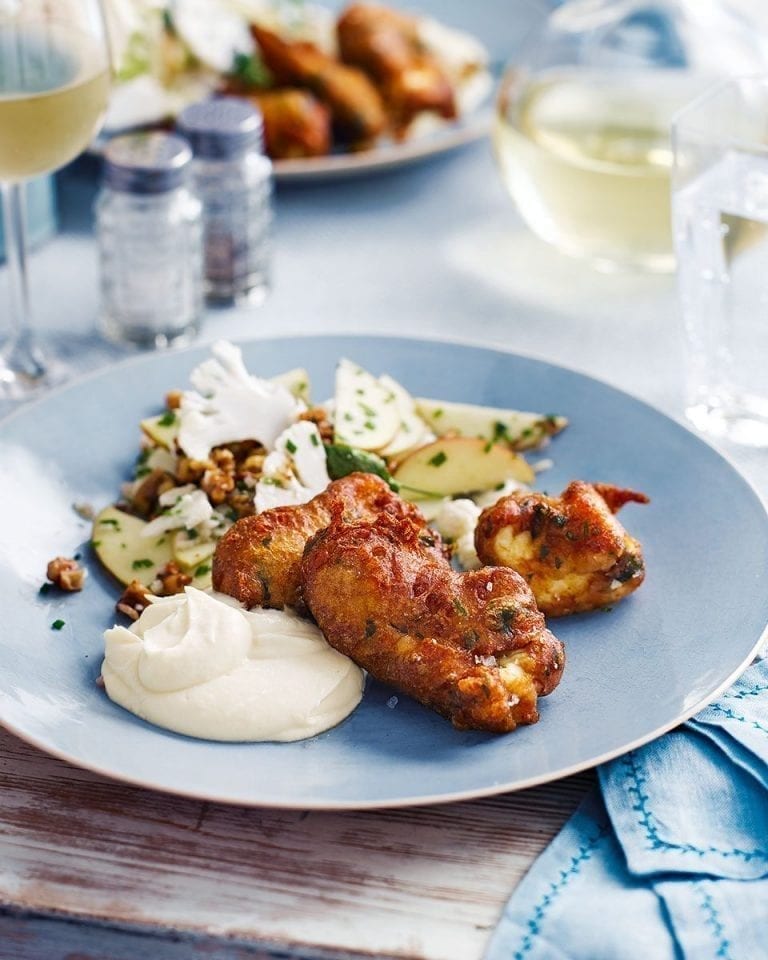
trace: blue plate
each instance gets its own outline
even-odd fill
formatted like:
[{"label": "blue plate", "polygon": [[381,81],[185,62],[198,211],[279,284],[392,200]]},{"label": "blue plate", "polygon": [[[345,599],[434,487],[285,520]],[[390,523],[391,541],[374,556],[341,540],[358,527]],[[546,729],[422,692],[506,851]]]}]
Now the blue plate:
[{"label": "blue plate", "polygon": [[[85,501],[99,507],[113,501],[136,456],[139,418],[157,411],[168,388],[187,385],[189,372],[207,350],[149,356],[83,380],[20,411],[0,426],[0,493],[4,509],[0,533],[0,608],[4,612],[0,657],[0,721],[11,731],[50,754],[121,780],[203,799],[293,808],[334,809],[406,805],[468,798],[526,787],[585,769],[653,738],[692,715],[725,688],[750,661],[768,621],[768,518],[756,494],[734,469],[704,442],[654,409],[598,381],[536,360],[463,345],[388,338],[339,336],[254,341],[243,347],[248,368],[265,376],[305,365],[312,376],[315,398],[330,395],[336,358],[347,355],[375,372],[387,371],[419,395],[566,414],[572,424],[548,449],[555,466],[540,478],[543,488],[557,492],[572,478],[613,482],[647,492],[652,504],[625,508],[623,522],[644,544],[649,576],[640,591],[611,610],[551,622],[568,649],[562,685],[542,703],[540,723],[503,737],[454,730],[448,723],[404,696],[391,706],[392,690],[370,681],[359,709],[340,726],[311,740],[290,744],[214,744],[165,733],[113,705],[98,687],[103,630],[111,624],[117,589],[88,551],[89,525],[79,519],[71,505]],[[80,595],[38,594],[48,558],[81,550],[91,574]],[[59,631],[50,627],[58,618],[66,622]]]}]

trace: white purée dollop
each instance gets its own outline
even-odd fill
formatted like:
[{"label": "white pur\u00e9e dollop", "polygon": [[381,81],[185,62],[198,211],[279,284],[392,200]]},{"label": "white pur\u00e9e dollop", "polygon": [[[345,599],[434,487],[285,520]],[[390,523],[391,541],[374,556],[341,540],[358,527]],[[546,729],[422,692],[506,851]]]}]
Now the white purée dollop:
[{"label": "white pur\u00e9e dollop", "polygon": [[144,719],[176,732],[205,739],[228,741],[290,741],[310,737],[339,723],[356,707],[362,697],[363,673],[347,658],[330,647],[316,627],[290,612],[260,609],[247,611],[231,598],[186,587],[185,593],[155,600],[130,628],[117,626],[105,631],[105,655],[102,672],[107,694],[115,702]]}]

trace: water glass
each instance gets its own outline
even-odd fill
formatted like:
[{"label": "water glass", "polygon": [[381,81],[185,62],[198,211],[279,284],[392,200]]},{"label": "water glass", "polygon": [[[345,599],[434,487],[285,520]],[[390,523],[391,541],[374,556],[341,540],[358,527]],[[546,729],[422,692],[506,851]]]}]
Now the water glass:
[{"label": "water glass", "polygon": [[714,436],[757,447],[768,447],[768,323],[765,315],[768,308],[768,78],[742,78],[720,82],[675,115],[672,131],[674,158],[672,208],[685,346],[687,385],[686,414],[696,427]]}]

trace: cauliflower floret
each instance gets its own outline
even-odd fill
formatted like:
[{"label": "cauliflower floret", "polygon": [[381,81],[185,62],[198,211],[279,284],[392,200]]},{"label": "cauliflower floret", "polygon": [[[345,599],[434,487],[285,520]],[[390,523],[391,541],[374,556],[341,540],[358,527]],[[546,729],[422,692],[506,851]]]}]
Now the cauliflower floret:
[{"label": "cauliflower floret", "polygon": [[474,532],[481,510],[471,499],[462,498],[448,501],[443,504],[431,524],[442,537],[453,544],[454,555],[464,570],[479,569],[482,565],[477,556],[474,545]]},{"label": "cauliflower floret", "polygon": [[283,432],[275,443],[275,449],[269,454],[264,462],[261,476],[257,484],[254,502],[257,514],[277,506],[306,503],[325,489],[330,482],[327,466],[325,450],[316,424],[309,421],[300,421]]}]

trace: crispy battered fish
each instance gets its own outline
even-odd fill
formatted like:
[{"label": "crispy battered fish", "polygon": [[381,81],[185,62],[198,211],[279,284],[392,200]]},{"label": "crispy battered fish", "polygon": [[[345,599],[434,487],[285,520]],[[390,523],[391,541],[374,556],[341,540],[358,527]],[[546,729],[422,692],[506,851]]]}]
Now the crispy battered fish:
[{"label": "crispy battered fish", "polygon": [[638,588],[644,579],[645,567],[640,543],[626,532],[614,515],[626,502],[647,503],[649,499],[643,494],[609,485],[573,481],[558,498],[539,493],[515,492],[482,512],[475,531],[476,550],[482,563],[511,567],[526,579],[542,612],[547,615],[557,616],[596,609],[616,602]]},{"label": "crispy battered fish", "polygon": [[285,41],[274,32],[253,24],[251,30],[258,44],[265,64],[281,85],[300,87],[309,90],[330,107],[336,131],[341,138],[356,145],[362,145],[375,139],[386,127],[386,118],[381,96],[365,73],[355,67],[343,64],[328,56],[310,43]]},{"label": "crispy battered fish", "polygon": [[458,729],[478,729],[501,733],[538,720],[537,700],[558,685],[564,662],[563,646],[547,629],[526,582],[511,570],[494,567],[468,573],[456,573],[444,556],[425,543],[424,529],[407,514],[383,513],[371,521],[351,523],[337,520],[312,538],[305,551],[301,569],[304,600],[329,643],[381,681],[388,683],[447,717]]},{"label": "crispy battered fish", "polygon": [[420,39],[415,18],[375,4],[354,3],[343,12],[336,25],[341,59],[366,71],[382,91],[386,107],[396,136],[402,136],[413,119],[423,111],[434,112],[446,119],[456,119],[457,111],[454,90],[447,76],[435,58],[425,51]]},{"label": "crispy battered fish", "polygon": [[329,154],[331,143],[331,123],[329,109],[306,90],[288,89],[272,90],[251,94],[251,98],[260,109],[263,117],[265,146],[267,154],[274,159],[287,159],[320,156]]},{"label": "crispy battered fish", "polygon": [[439,537],[426,529],[426,523],[417,508],[399,498],[381,478],[367,473],[354,473],[333,482],[320,494],[306,504],[278,507],[238,520],[219,541],[213,558],[212,577],[214,589],[232,596],[249,607],[260,606],[278,609],[300,605],[300,562],[306,544],[310,537],[325,527],[334,519],[370,519],[383,512],[402,518],[410,518],[439,553],[442,548]]}]

